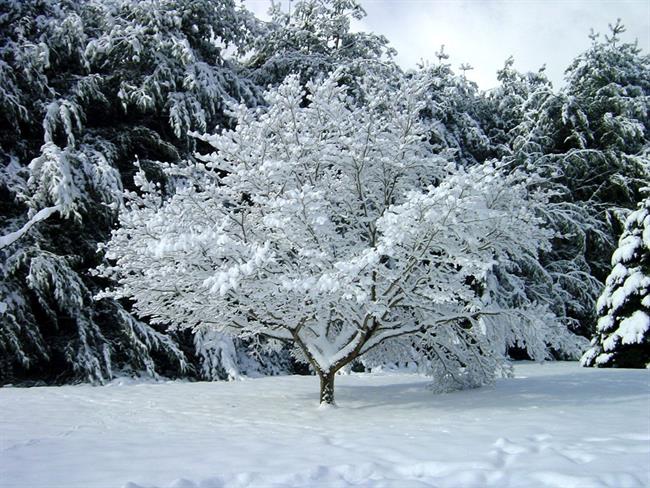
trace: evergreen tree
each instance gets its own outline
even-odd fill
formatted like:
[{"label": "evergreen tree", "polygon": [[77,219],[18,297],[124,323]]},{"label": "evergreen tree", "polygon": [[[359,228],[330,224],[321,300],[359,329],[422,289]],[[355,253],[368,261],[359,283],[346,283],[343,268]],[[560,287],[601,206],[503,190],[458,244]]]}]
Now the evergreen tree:
[{"label": "evergreen tree", "polygon": [[435,153],[448,154],[458,163],[465,166],[483,162],[493,155],[491,143],[483,128],[481,120],[482,102],[477,85],[466,77],[466,72],[472,70],[471,66],[465,64],[461,65],[462,75],[456,74],[447,61],[449,57],[442,46],[436,54],[439,63],[431,65],[423,65],[413,75],[427,85],[428,89],[423,95],[426,101],[421,116],[429,128],[431,148]]},{"label": "evergreen tree", "polygon": [[278,85],[290,74],[298,75],[302,83],[328,75],[336,69],[345,67],[348,73],[346,80],[351,85],[358,76],[372,72],[387,76],[397,69],[392,60],[395,51],[389,47],[387,38],[377,34],[351,31],[350,24],[353,19],[361,20],[366,14],[357,0],[300,0],[289,4],[289,10],[284,11],[279,3],[273,3],[270,10],[271,20],[261,25],[261,31],[253,47],[253,52],[246,64],[251,71],[251,77],[259,86]]},{"label": "evergreen tree", "polygon": [[[0,382],[34,378],[50,381],[88,380],[105,381],[118,369],[177,374],[188,369],[186,354],[166,335],[133,318],[119,301],[92,299],[103,282],[87,272],[98,264],[97,243],[107,239],[122,201],[122,185],[132,185],[136,156],[151,175],[160,174],[156,161],[177,161],[192,154],[195,143],[188,131],[213,129],[225,122],[224,109],[226,101],[257,103],[255,86],[238,74],[237,66],[222,57],[225,46],[243,47],[249,35],[250,18],[230,0],[86,0],[79,2],[46,0],[0,1],[0,205],[3,216],[0,233],[21,239],[4,239],[0,251],[0,352],[3,359]],[[35,218],[46,214],[50,217],[34,226]]]},{"label": "evergreen tree", "polygon": [[595,336],[592,341],[591,347],[582,358],[582,364],[586,366],[607,367],[650,367],[650,196],[640,203],[638,209],[629,215],[625,223],[625,228],[611,262],[613,268],[606,281],[606,285],[597,303],[598,322]]},{"label": "evergreen tree", "polygon": [[515,139],[522,135],[522,130],[527,128],[524,123],[526,118],[530,118],[543,100],[549,96],[553,95],[553,88],[545,73],[545,67],[540,68],[537,72],[522,73],[514,69],[514,57],[509,57],[504,64],[503,68],[496,73],[499,86],[483,94],[483,100],[484,106],[482,124],[498,157],[512,156]]},{"label": "evergreen tree", "polygon": [[[593,34],[591,48],[576,58],[566,72],[567,86],[555,94],[543,79],[536,80],[523,105],[520,125],[509,131],[511,154],[504,157],[504,162],[542,175],[556,196],[546,210],[548,221],[556,231],[552,251],[542,256],[543,268],[525,273],[530,284],[543,285],[541,296],[572,329],[586,336],[591,336],[596,300],[609,267],[604,256],[611,255],[613,242],[620,231],[620,221],[640,198],[639,190],[650,177],[648,161],[650,120],[648,110],[650,95],[650,58],[642,53],[635,44],[620,42],[621,24],[616,24],[603,42]],[[512,91],[507,85],[516,75],[504,72],[501,92],[505,95]]]}]

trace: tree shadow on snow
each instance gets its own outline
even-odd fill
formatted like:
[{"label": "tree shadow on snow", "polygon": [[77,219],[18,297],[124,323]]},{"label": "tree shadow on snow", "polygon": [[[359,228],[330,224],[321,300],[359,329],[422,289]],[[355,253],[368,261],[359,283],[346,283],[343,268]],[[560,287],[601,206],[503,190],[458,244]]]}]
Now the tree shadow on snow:
[{"label": "tree shadow on snow", "polygon": [[372,385],[356,385],[340,384],[336,386],[337,404],[346,409],[365,410],[388,406],[420,410],[426,405],[437,411],[483,409],[492,407],[519,408],[534,407],[542,404],[547,407],[558,406],[576,406],[598,403],[614,404],[643,396],[648,398],[650,376],[646,370],[599,370],[599,374],[585,373],[552,374],[527,377],[510,378],[498,380],[495,385],[475,389],[444,393],[434,393],[431,389],[432,381],[425,379],[418,382]]}]

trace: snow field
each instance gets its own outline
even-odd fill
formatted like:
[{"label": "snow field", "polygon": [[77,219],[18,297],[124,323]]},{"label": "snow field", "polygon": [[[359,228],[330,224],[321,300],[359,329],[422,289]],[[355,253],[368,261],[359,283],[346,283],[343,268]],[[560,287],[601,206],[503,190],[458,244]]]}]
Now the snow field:
[{"label": "snow field", "polygon": [[0,389],[0,488],[278,488],[282,487],[327,488],[361,487],[384,488],[453,488],[490,487],[617,488],[650,487],[650,370],[604,370],[581,368],[574,363],[517,364],[515,379],[500,380],[494,387],[440,395],[427,391],[428,379],[412,374],[364,374],[336,377],[338,408],[318,409],[318,380],[314,377],[272,377],[228,383],[138,383],[117,380],[107,387],[76,386]]}]

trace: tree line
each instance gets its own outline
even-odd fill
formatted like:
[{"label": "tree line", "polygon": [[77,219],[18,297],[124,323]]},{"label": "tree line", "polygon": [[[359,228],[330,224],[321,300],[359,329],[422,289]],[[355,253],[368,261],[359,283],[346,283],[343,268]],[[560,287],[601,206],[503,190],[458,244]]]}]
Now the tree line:
[{"label": "tree line", "polygon": [[265,23],[231,0],[157,0],[1,1],[0,18],[0,236],[0,381],[24,383],[104,382],[121,373],[211,379],[312,370],[321,376],[323,401],[333,395],[333,374],[340,369],[409,363],[434,375],[440,390],[481,385],[507,370],[506,357],[582,357],[586,365],[643,366],[650,360],[648,204],[650,60],[634,43],[622,42],[620,22],[605,36],[591,35],[592,45],[567,68],[564,87],[555,90],[542,69],[533,73],[518,73],[511,58],[498,73],[499,86],[486,92],[454,70],[444,49],[432,53],[435,61],[406,72],[396,65],[388,39],[371,33],[351,32],[350,21],[365,14],[355,0],[303,0],[286,13],[275,5]]}]

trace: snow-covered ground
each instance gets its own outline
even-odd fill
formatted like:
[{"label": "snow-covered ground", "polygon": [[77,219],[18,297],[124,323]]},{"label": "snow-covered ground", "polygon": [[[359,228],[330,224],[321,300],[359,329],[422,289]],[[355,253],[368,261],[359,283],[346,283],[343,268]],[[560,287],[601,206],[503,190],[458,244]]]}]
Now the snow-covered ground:
[{"label": "snow-covered ground", "polygon": [[313,377],[274,377],[227,383],[187,383],[127,384],[121,381],[105,387],[0,388],[0,488],[127,488],[158,487],[190,488],[281,487],[329,488],[350,487],[562,487],[650,487],[650,370],[599,370],[580,368],[574,363],[518,364],[515,379],[501,380],[493,388],[439,395],[426,391],[427,378],[409,374],[357,375],[337,377],[337,409],[317,409],[317,379]]}]

